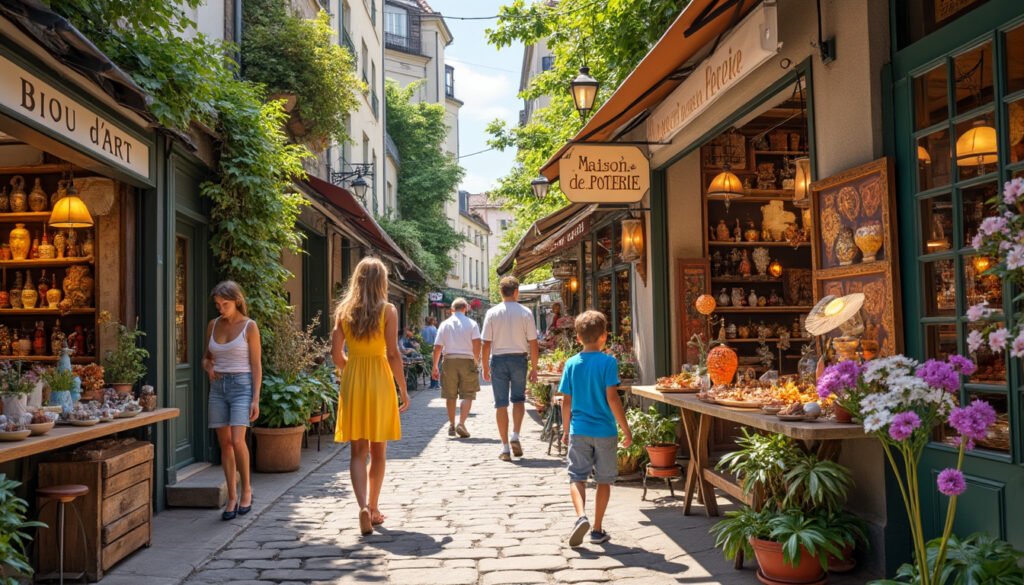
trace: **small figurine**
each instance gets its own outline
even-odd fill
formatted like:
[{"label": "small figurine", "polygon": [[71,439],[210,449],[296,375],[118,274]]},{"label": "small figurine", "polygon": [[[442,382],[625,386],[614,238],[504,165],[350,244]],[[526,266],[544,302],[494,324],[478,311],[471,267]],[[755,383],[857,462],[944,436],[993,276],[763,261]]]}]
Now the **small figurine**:
[{"label": "small figurine", "polygon": [[742,242],[742,229],[740,225],[740,220],[737,218],[735,221],[735,226],[733,230],[733,237],[734,241],[738,242]]},{"label": "small figurine", "polygon": [[741,277],[748,278],[751,276],[751,272],[752,268],[750,260],[748,251],[744,250],[742,254],[742,258],[739,264],[738,270]]}]

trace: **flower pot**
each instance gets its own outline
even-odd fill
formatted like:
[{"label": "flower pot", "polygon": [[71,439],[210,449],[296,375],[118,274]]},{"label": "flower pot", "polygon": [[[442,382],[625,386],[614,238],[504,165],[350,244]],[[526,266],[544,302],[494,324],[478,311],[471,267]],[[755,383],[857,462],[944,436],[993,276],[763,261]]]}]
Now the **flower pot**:
[{"label": "flower pot", "polygon": [[649,457],[651,466],[662,468],[670,467],[674,465],[678,446],[675,444],[653,444],[645,447]]},{"label": "flower pot", "polygon": [[13,420],[18,420],[23,413],[27,412],[27,395],[19,394],[5,394],[0,397],[2,401],[4,415]]},{"label": "flower pot", "polygon": [[301,461],[301,447],[305,426],[300,426],[280,428],[270,428],[254,427],[253,432],[256,442],[255,463],[255,470],[262,473],[272,473],[291,472],[299,469]]},{"label": "flower pot", "polygon": [[802,545],[799,560],[796,566],[791,566],[784,561],[781,543],[754,538],[750,538],[750,543],[753,548],[761,572],[769,581],[797,584],[803,584],[816,583],[822,580],[824,573],[818,560],[813,557]]},{"label": "flower pot", "polygon": [[114,388],[119,394],[126,395],[132,393],[133,385],[132,383],[111,383],[110,386]]},{"label": "flower pot", "polygon": [[838,404],[834,404],[833,411],[835,418],[836,422],[841,423],[852,423],[852,414],[847,410]]},{"label": "flower pot", "polygon": [[848,544],[842,549],[840,557],[829,554],[827,558],[828,566],[829,573],[844,573],[852,571],[856,566],[856,562],[854,556],[854,547]]}]

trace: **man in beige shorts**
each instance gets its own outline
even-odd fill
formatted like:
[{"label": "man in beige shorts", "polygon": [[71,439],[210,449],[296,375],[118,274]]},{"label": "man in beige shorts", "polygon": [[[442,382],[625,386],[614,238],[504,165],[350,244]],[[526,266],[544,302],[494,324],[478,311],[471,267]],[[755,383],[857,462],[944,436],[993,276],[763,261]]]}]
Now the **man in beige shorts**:
[{"label": "man in beige shorts", "polygon": [[[432,378],[436,380],[440,377],[441,387],[441,396],[445,399],[450,426],[447,435],[468,438],[470,434],[465,425],[474,399],[480,388],[479,369],[481,346],[479,327],[476,322],[466,316],[468,302],[462,297],[455,299],[452,304],[453,314],[439,326],[433,349],[433,365]],[[456,399],[462,399],[458,426],[455,423]],[[442,373],[439,377],[439,364],[443,354]]]}]

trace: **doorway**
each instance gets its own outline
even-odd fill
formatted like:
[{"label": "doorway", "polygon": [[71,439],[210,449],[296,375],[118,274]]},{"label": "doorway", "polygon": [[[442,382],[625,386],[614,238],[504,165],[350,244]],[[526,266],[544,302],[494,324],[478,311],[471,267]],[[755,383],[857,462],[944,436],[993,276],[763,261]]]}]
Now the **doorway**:
[{"label": "doorway", "polygon": [[195,462],[207,460],[204,454],[206,412],[205,385],[201,364],[204,351],[205,322],[203,318],[206,305],[204,291],[203,251],[207,248],[199,239],[199,231],[193,223],[179,215],[177,219],[174,246],[174,380],[170,406],[180,409],[179,417],[171,420],[172,470],[178,470]]}]

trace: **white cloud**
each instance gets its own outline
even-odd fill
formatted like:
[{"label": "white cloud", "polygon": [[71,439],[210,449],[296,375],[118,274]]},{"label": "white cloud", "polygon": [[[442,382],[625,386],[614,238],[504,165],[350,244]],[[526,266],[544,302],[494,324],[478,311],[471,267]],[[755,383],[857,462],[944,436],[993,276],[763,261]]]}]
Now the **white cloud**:
[{"label": "white cloud", "polygon": [[455,73],[455,96],[466,104],[460,109],[460,117],[486,122],[499,118],[512,122],[517,115],[517,111],[510,106],[510,97],[515,100],[516,86],[508,73],[482,73],[470,65],[458,64]]},{"label": "white cloud", "polygon": [[460,189],[473,193],[481,193],[489,191],[497,185],[498,176],[494,176],[486,177],[475,174],[471,172],[467,172],[460,185]]}]

